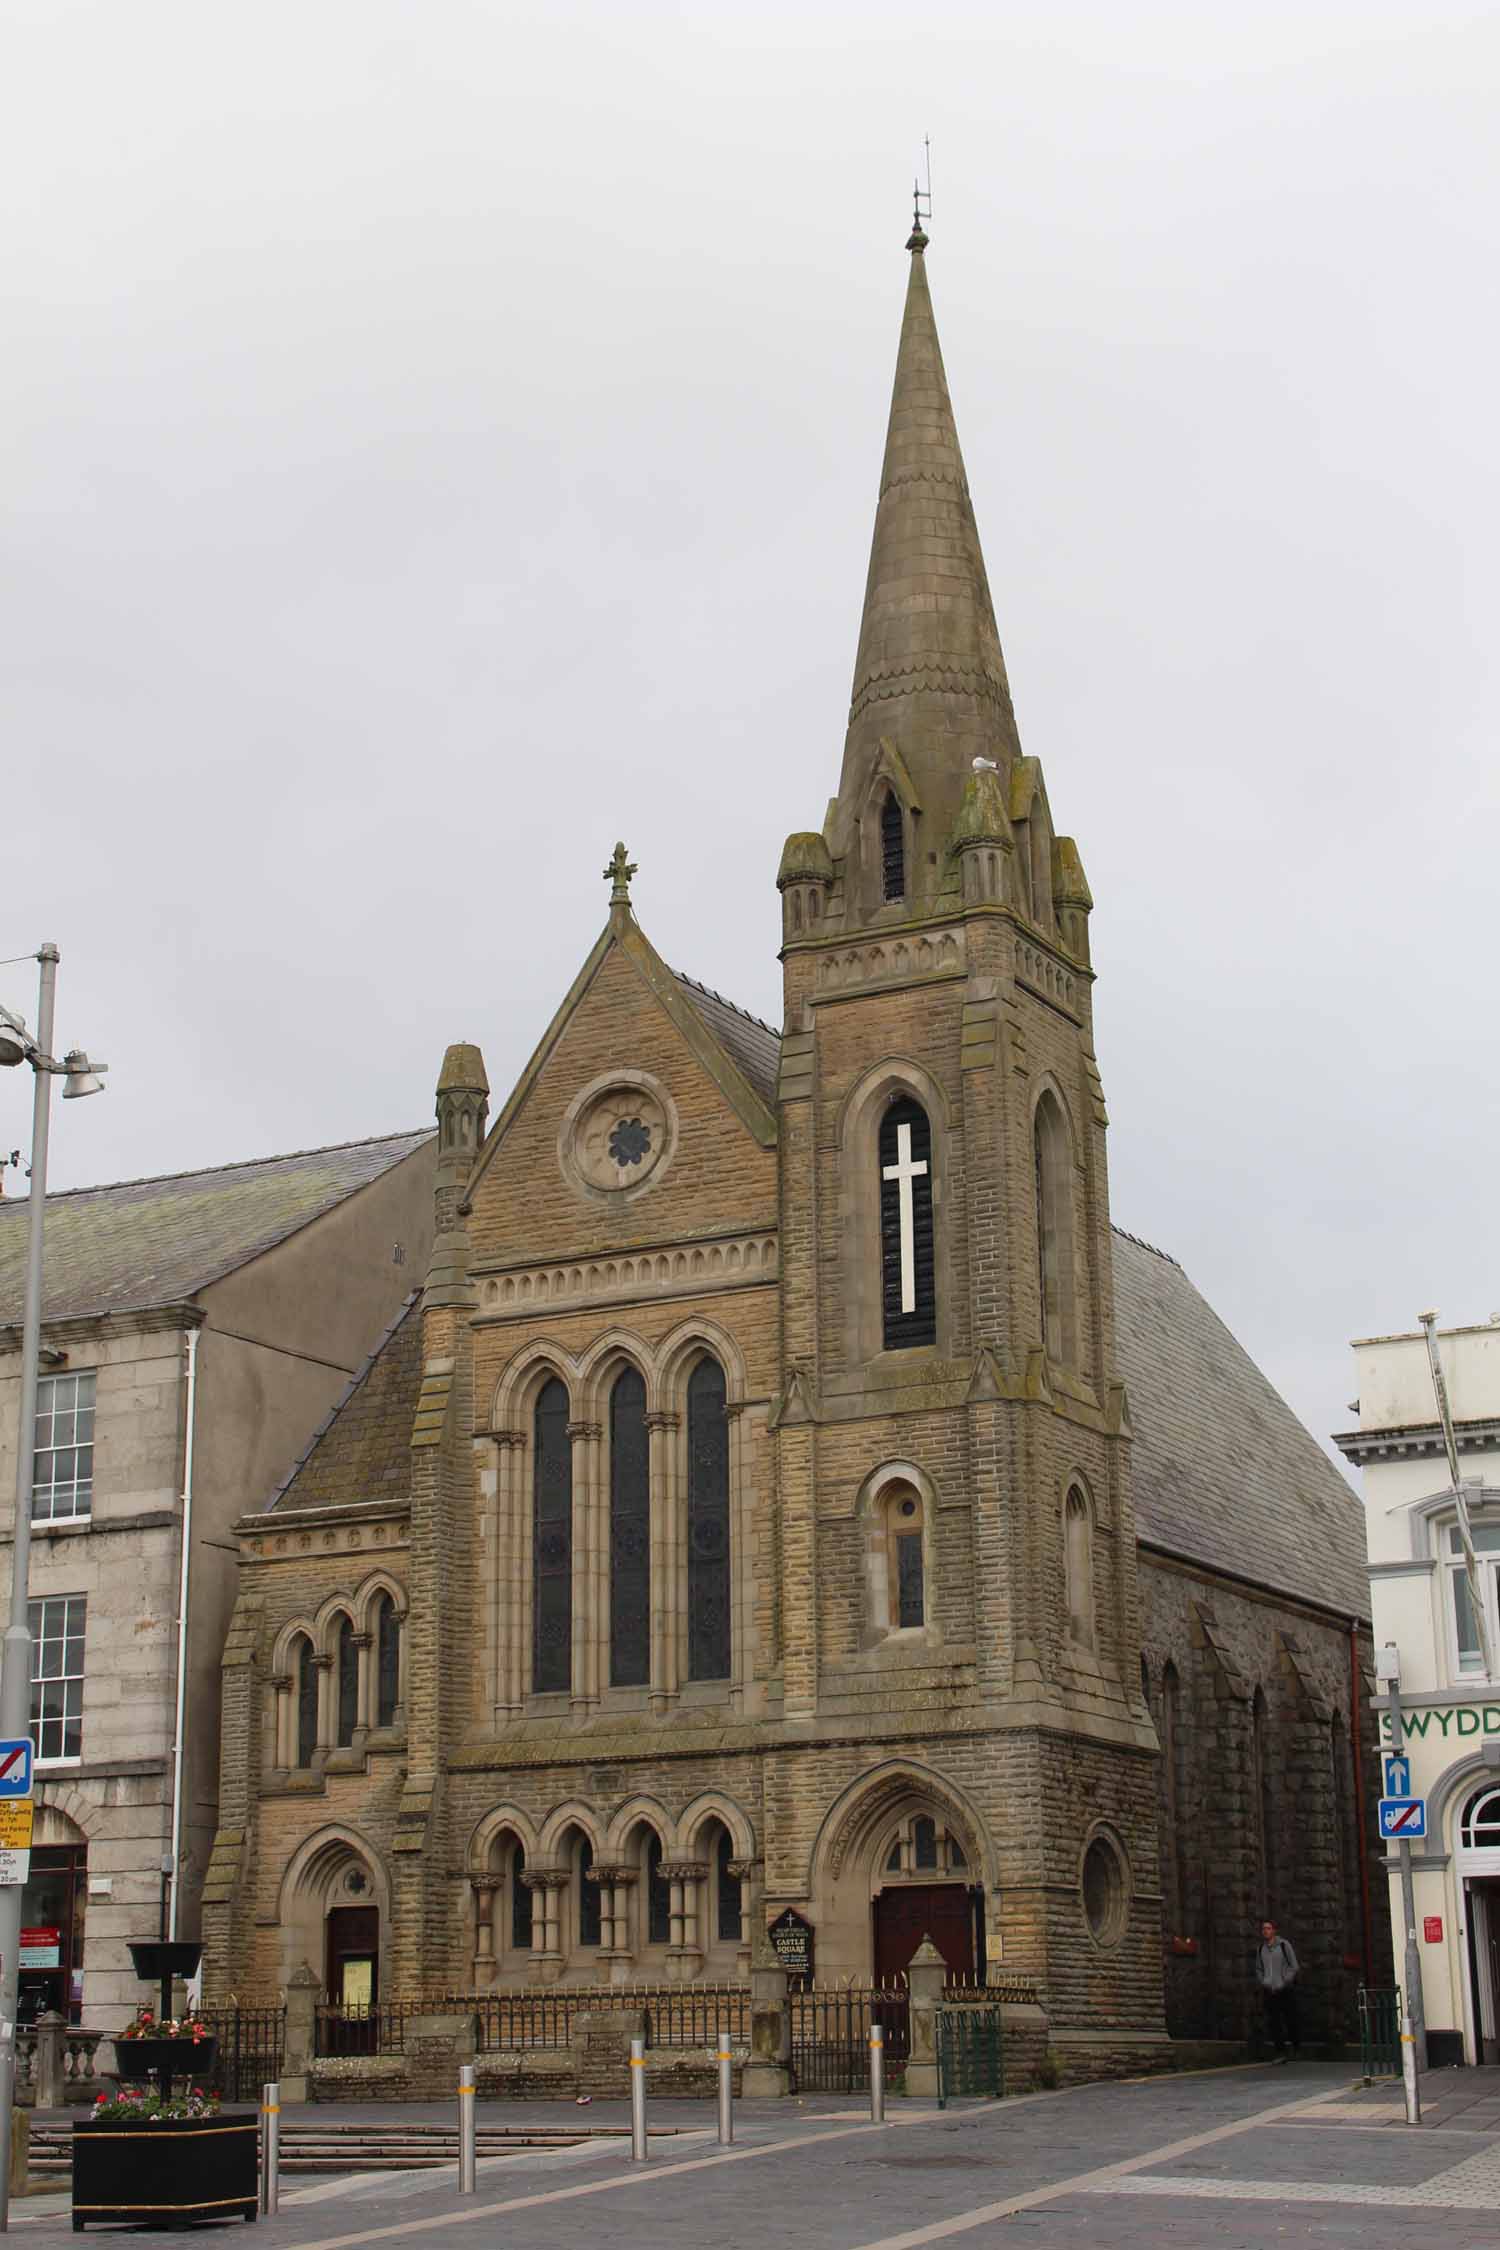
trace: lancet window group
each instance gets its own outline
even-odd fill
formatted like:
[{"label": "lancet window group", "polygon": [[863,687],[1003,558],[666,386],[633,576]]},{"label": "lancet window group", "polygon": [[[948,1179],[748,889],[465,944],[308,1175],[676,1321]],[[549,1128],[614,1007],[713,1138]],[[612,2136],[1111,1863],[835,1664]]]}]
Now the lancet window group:
[{"label": "lancet window group", "polygon": [[355,1597],[334,1597],[316,1620],[294,1622],[281,1633],[273,1676],[273,1767],[286,1771],[311,1769],[336,1751],[356,1751],[372,1732],[399,1728],[403,1721],[404,1611],[390,1587],[374,1582]]},{"label": "lancet window group", "polygon": [[698,1683],[730,1682],[735,1678],[735,1416],[722,1361],[707,1350],[675,1358],[665,1380],[618,1350],[602,1369],[571,1382],[547,1372],[534,1389],[522,1428],[503,1432],[494,1592],[498,1651],[497,1708],[519,1708],[529,1697],[562,1694],[589,1704],[605,1691],[638,1690],[663,1698]]}]

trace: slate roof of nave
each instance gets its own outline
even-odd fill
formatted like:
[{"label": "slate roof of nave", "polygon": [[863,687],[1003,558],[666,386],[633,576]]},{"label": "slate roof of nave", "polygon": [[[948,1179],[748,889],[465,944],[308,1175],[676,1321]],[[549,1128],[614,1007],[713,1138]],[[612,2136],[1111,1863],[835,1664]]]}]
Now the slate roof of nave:
[{"label": "slate roof of nave", "polygon": [[781,1036],[770,1026],[684,973],[673,971],[675,981],[711,1032],[762,1098],[775,1108]]},{"label": "slate roof of nave", "polygon": [[[186,1302],[198,1291],[263,1254],[434,1139],[431,1126],[416,1131],[180,1173],[48,1194],[45,1214],[44,1319],[57,1320],[150,1310]],[[0,1200],[0,1328],[21,1320],[27,1237],[27,1201]]]},{"label": "slate roof of nave", "polygon": [[323,1508],[407,1497],[410,1487],[410,1438],[423,1371],[421,1290],[412,1293],[348,1385],[270,1501],[268,1507]]}]

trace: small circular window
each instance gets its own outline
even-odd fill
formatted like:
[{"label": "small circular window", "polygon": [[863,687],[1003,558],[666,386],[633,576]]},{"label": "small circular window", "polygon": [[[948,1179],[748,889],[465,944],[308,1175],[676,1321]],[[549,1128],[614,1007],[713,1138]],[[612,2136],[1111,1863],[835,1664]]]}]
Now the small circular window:
[{"label": "small circular window", "polygon": [[1096,1942],[1106,1946],[1118,1942],[1124,1931],[1127,1906],[1127,1890],[1124,1867],[1118,1850],[1107,1837],[1097,1834],[1088,1846],[1083,1859],[1081,1886],[1084,1909],[1090,1931]]}]

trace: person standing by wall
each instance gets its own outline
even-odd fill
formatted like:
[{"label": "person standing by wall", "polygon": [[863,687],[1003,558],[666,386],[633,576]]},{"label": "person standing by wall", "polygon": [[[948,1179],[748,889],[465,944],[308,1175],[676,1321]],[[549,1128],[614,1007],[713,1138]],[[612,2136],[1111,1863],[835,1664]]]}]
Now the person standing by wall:
[{"label": "person standing by wall", "polygon": [[1275,1922],[1267,1918],[1261,1925],[1261,1941],[1257,1956],[1257,1980],[1262,1993],[1267,2031],[1279,2063],[1295,2059],[1300,2053],[1299,2007],[1296,1984],[1301,1969],[1291,1942],[1279,1934]]}]

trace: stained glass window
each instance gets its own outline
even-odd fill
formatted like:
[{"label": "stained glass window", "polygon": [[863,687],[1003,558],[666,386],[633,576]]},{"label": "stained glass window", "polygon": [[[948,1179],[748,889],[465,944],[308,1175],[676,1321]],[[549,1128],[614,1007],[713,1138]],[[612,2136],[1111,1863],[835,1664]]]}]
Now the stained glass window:
[{"label": "stained glass window", "polygon": [[727,1678],[731,1673],[729,1447],[725,1376],[717,1361],[706,1357],[695,1366],[688,1384],[688,1443],[689,1463],[688,1524],[689,1677],[694,1680]]},{"label": "stained glass window", "polygon": [[318,1743],[318,1673],[311,1641],[304,1637],[297,1643],[294,1667],[295,1690],[297,1699],[297,1767],[302,1768],[310,1766]]},{"label": "stained glass window", "polygon": [[346,1614],[340,1621],[337,1649],[337,1742],[340,1747],[352,1746],[358,1715],[358,1654],[352,1622]]},{"label": "stained glass window", "polygon": [[579,1842],[577,1862],[578,1900],[578,1935],[580,1947],[598,1947],[601,1942],[601,1896],[599,1884],[591,1878],[593,1859],[592,1846],[584,1836]]},{"label": "stained glass window", "polygon": [[610,1676],[611,1686],[645,1685],[650,1679],[650,1527],[649,1442],[645,1419],[646,1399],[644,1380],[634,1368],[626,1368],[615,1381],[610,1398]]},{"label": "stained glass window", "polygon": [[665,1945],[670,1942],[671,1930],[670,1905],[670,1884],[661,1873],[662,1847],[659,1838],[652,1831],[647,1843],[647,1942],[651,1945]]},{"label": "stained glass window", "polygon": [[740,1876],[730,1873],[730,1864],[734,1857],[733,1843],[727,1831],[721,1830],[716,1857],[717,1893],[717,1929],[719,1940],[739,1942],[743,1933],[742,1887]]},{"label": "stained glass window", "polygon": [[533,1531],[533,1691],[541,1693],[569,1690],[571,1681],[572,1603],[572,1489],[568,1391],[555,1377],[545,1384],[536,1403],[534,1420]]},{"label": "stained glass window", "polygon": [[935,1266],[931,1131],[927,1114],[913,1099],[903,1098],[891,1104],[881,1122],[878,1145],[882,1279],[883,1339],[885,1349],[904,1349],[934,1343],[936,1336]]},{"label": "stained glass window", "polygon": [[389,1594],[383,1594],[376,1605],[376,1648],[377,1672],[376,1725],[387,1728],[394,1724],[399,1700],[400,1625],[395,1603]]},{"label": "stained glass window", "polygon": [[898,1623],[901,1628],[919,1628],[925,1624],[925,1597],[922,1533],[918,1531],[899,1533],[895,1542],[897,1561],[898,1595]]},{"label": "stained glass window", "polygon": [[533,1902],[531,1890],[524,1880],[525,1854],[520,1841],[513,1844],[510,1871],[511,1905],[511,1943],[514,1950],[523,1951],[531,1948],[533,1925]]}]

